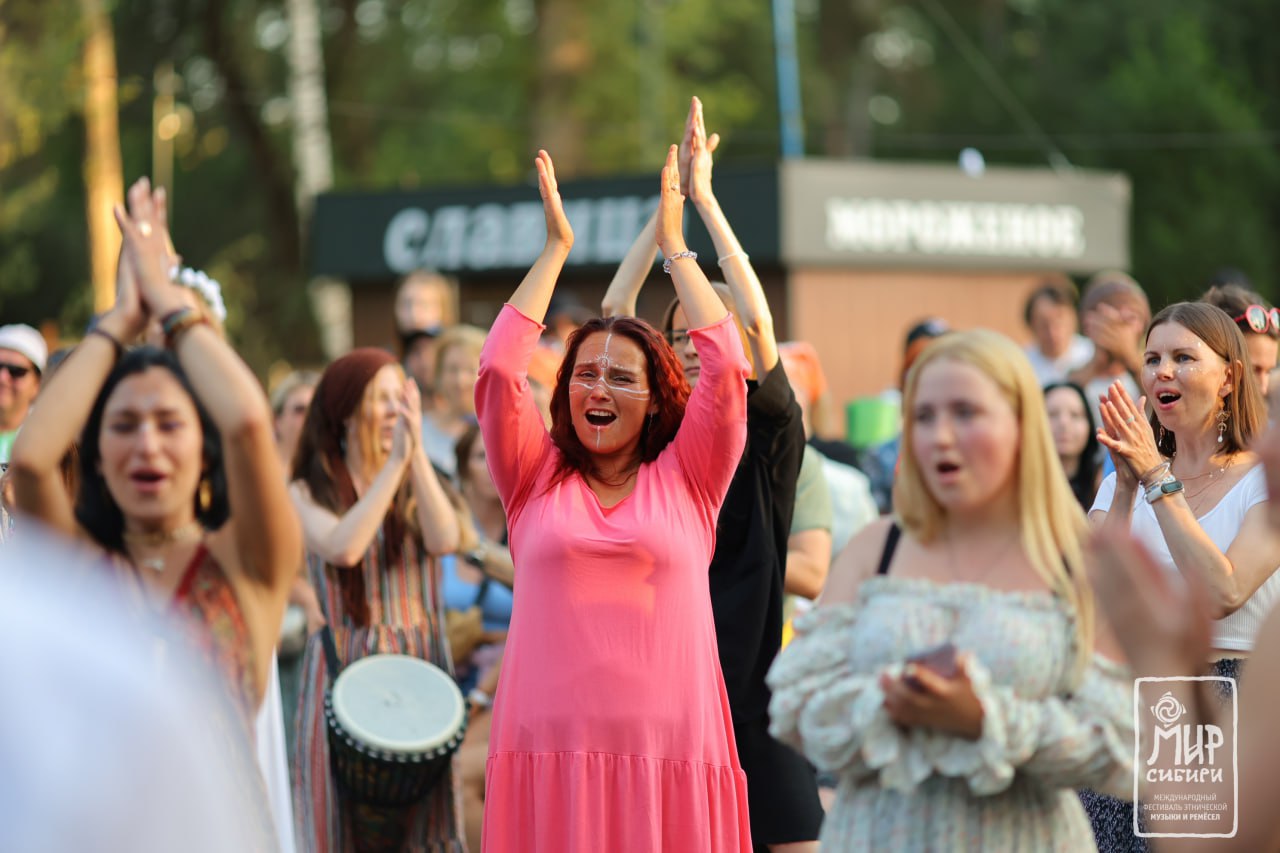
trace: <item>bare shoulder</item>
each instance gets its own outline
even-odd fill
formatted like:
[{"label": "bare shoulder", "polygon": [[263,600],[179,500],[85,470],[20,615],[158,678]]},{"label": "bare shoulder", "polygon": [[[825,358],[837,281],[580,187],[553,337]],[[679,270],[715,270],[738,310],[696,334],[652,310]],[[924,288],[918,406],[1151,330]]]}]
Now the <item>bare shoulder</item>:
[{"label": "bare shoulder", "polygon": [[875,574],[890,529],[897,521],[891,517],[882,517],[868,524],[853,537],[833,562],[823,593],[819,600],[820,605],[851,603],[862,583]]}]

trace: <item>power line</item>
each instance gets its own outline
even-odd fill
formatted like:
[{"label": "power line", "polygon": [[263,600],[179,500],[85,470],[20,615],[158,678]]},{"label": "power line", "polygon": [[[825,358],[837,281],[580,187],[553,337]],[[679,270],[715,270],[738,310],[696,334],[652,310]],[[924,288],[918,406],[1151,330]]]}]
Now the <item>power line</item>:
[{"label": "power line", "polygon": [[1042,128],[1004,81],[995,69],[955,20],[937,0],[920,0],[921,4],[943,30],[964,59],[1027,135],[1036,142],[1036,147],[1043,150],[1051,167],[1058,172],[1070,171],[1073,167],[1065,155]]}]

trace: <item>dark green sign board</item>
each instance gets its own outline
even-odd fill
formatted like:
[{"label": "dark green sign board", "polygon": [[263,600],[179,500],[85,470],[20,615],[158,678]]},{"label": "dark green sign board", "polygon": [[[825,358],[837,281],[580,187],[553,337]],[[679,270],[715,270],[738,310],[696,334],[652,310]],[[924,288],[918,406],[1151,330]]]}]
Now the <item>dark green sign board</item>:
[{"label": "dark green sign board", "polygon": [[[310,242],[311,273],[357,282],[381,282],[419,268],[428,268],[458,276],[507,275],[526,270],[541,251],[545,236],[543,212],[536,185],[505,187],[437,189],[405,192],[327,193],[317,199]],[[639,177],[561,182],[560,189],[576,237],[568,262],[568,270],[598,271],[618,264],[657,205],[658,174]],[[717,197],[754,262],[767,266],[779,262],[778,171],[769,168],[753,170],[720,170],[716,176]],[[692,206],[686,207],[686,232],[691,248],[713,264],[715,251]]]}]

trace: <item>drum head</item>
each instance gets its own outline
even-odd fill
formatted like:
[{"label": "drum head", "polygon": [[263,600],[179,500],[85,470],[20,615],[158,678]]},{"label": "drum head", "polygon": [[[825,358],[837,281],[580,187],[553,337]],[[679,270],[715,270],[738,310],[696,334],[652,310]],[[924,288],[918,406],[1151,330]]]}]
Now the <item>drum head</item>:
[{"label": "drum head", "polygon": [[366,746],[390,753],[420,753],[427,752],[449,741],[462,727],[466,711],[463,696],[451,677],[439,668],[421,659],[404,655],[378,654],[360,659],[343,669],[333,685],[332,704],[335,717],[344,730]]}]

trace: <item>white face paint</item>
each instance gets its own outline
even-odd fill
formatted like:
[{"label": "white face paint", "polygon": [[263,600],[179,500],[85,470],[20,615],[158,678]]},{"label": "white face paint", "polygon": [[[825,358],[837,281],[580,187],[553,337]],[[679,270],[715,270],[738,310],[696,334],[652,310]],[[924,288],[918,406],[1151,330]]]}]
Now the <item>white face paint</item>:
[{"label": "white face paint", "polygon": [[601,332],[589,336],[578,348],[568,386],[571,413],[579,440],[599,453],[608,454],[628,450],[636,445],[649,413],[651,390],[648,385],[648,369],[644,352],[638,344],[625,336],[619,336],[616,343],[612,332]]},{"label": "white face paint", "polygon": [[629,381],[625,383],[610,381],[611,375],[616,379],[620,372],[629,375],[626,368],[613,360],[608,352],[614,335],[609,332],[605,342],[603,353],[590,363],[590,367],[594,369],[594,380],[586,375],[587,371],[581,366],[575,371],[574,378],[570,383],[570,394],[577,393],[589,394],[602,384],[610,393],[623,395],[635,400],[646,400],[651,395],[648,389],[638,389]]}]

